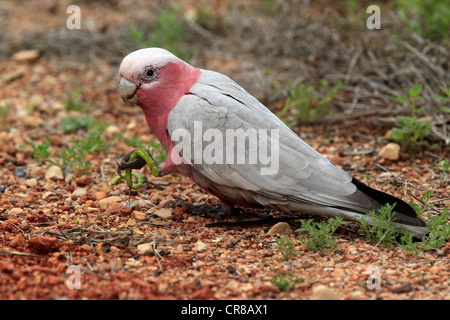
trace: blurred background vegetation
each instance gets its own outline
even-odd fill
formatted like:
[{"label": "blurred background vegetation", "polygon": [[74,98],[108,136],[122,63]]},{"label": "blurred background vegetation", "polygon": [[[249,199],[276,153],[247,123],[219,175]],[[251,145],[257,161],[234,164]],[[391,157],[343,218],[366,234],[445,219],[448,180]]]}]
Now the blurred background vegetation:
[{"label": "blurred background vegetation", "polygon": [[[79,108],[81,112],[103,111],[123,107],[117,97],[117,72],[119,63],[126,54],[139,48],[154,46],[166,48],[193,65],[227,74],[259,99],[292,127],[322,123],[340,123],[350,126],[369,119],[373,125],[393,128],[393,134],[386,137],[401,144],[403,151],[414,153],[449,145],[450,118],[449,27],[450,7],[447,0],[334,1],[328,0],[311,1],[303,0],[188,1],[111,0],[94,2],[81,0],[76,3],[81,9],[81,30],[69,30],[66,26],[68,1],[44,0],[2,1],[0,9],[0,28],[8,31],[0,33],[0,59],[6,61],[19,50],[32,49],[39,51],[40,57],[61,70],[72,70],[74,76],[58,80],[65,89],[64,102],[67,109]],[[370,30],[366,27],[367,7],[373,4],[378,5],[381,11],[381,30]],[[101,69],[101,83],[87,83],[86,72]],[[4,103],[0,107],[0,121],[6,122],[4,118],[11,106]],[[100,91],[106,100],[88,101]],[[64,130],[81,124],[66,122]],[[83,100],[77,88],[83,88]]]}]

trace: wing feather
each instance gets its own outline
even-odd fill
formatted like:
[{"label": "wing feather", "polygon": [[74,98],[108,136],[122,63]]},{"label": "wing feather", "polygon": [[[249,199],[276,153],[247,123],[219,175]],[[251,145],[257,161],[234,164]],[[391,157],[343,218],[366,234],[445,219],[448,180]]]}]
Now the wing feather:
[{"label": "wing feather", "polygon": [[[352,176],[336,166],[308,145],[267,108],[232,80],[224,75],[212,71],[202,70],[202,74],[196,84],[190,89],[190,93],[181,98],[169,115],[167,128],[171,137],[174,130],[182,128],[194,134],[195,121],[201,121],[203,133],[208,129],[215,129],[220,131],[225,138],[227,129],[257,130],[262,129],[270,130],[279,129],[279,171],[273,175],[262,175],[260,170],[265,166],[261,163],[251,164],[243,164],[229,163],[218,164],[192,163],[191,166],[200,174],[210,180],[218,190],[224,190],[228,188],[236,188],[243,191],[241,193],[244,198],[249,198],[249,190],[253,196],[253,201],[263,205],[291,201],[331,206],[362,207],[368,204],[349,196],[356,192],[356,187],[352,182]],[[209,142],[203,140],[203,150]],[[258,134],[258,143],[262,143],[262,138]]]}]

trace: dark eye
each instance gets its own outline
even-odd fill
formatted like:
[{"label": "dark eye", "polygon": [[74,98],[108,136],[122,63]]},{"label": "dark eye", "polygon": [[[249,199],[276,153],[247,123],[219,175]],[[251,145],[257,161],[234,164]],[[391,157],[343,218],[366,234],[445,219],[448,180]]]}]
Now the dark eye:
[{"label": "dark eye", "polygon": [[140,80],[143,82],[148,83],[152,81],[157,78],[159,72],[159,68],[157,68],[152,66],[148,66],[144,68],[142,72],[141,71]]}]

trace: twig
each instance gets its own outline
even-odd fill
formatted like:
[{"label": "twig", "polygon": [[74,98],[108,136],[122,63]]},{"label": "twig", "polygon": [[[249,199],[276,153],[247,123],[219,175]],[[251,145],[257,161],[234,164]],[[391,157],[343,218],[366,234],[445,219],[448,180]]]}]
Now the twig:
[{"label": "twig", "polygon": [[23,252],[8,250],[1,248],[0,249],[0,255],[14,255],[25,256],[42,257],[41,255],[27,253]]},{"label": "twig", "polygon": [[153,238],[152,244],[154,255],[158,265],[160,273],[161,272],[163,272],[163,270],[160,262],[159,259],[160,254],[159,253],[156,248],[156,243],[155,234]]}]

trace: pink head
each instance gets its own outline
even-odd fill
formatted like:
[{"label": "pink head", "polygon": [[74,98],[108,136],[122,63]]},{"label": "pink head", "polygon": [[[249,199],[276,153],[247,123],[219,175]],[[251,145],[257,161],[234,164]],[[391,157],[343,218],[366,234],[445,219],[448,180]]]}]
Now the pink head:
[{"label": "pink head", "polygon": [[125,102],[137,104],[142,108],[147,118],[149,116],[153,117],[168,114],[182,96],[189,92],[190,87],[196,82],[201,72],[199,69],[193,67],[166,50],[159,48],[148,48],[135,51],[127,55],[123,60],[119,69],[120,83],[120,94]]},{"label": "pink head", "polygon": [[195,68],[191,66],[166,50],[159,48],[148,48],[135,51],[126,56],[123,60],[119,69],[120,81],[119,91],[123,100],[128,103],[136,104],[142,108],[149,128],[153,131],[168,153],[174,146],[167,131],[167,122],[169,113],[183,96],[188,93],[193,84],[195,84],[201,73],[200,69]]}]

